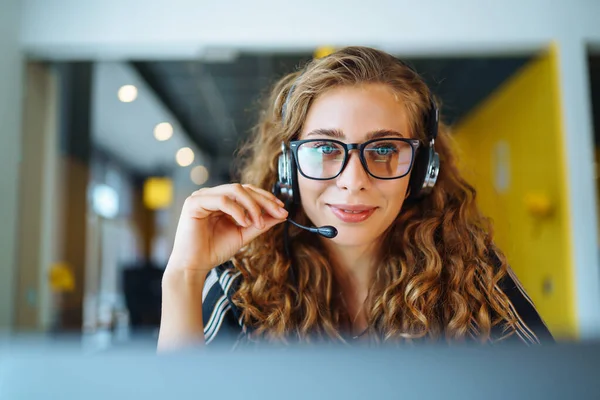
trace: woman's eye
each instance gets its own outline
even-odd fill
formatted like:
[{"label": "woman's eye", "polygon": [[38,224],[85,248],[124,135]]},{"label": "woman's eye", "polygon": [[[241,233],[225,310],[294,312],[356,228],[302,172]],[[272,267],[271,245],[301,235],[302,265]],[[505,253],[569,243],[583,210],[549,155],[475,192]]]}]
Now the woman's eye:
[{"label": "woman's eye", "polygon": [[328,155],[335,153],[335,152],[339,150],[334,146],[328,143],[316,143],[314,147],[317,151],[323,154]]},{"label": "woman's eye", "polygon": [[331,154],[334,150],[334,148],[330,146],[320,146],[319,149],[322,153],[327,154]]},{"label": "woman's eye", "polygon": [[385,146],[384,148],[384,146],[376,148],[376,154],[379,156],[384,156],[389,155],[394,152],[394,148]]}]

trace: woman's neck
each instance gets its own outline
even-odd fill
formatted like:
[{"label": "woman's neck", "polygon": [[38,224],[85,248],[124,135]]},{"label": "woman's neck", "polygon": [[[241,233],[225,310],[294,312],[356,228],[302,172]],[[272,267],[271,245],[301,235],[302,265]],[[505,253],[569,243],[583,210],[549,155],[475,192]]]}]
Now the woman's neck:
[{"label": "woman's neck", "polygon": [[326,247],[331,260],[334,275],[339,288],[343,303],[346,305],[349,318],[352,325],[351,329],[356,333],[365,329],[367,322],[364,304],[367,297],[372,275],[374,265],[375,253],[373,247],[369,245],[359,247],[355,246],[350,247],[338,246],[330,242],[326,243]]}]

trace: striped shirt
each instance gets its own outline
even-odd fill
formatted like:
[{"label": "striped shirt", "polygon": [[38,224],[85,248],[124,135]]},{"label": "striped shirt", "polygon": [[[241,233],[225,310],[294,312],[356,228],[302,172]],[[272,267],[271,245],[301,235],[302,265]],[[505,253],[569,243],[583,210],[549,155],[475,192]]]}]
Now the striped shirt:
[{"label": "striped shirt", "polygon": [[[204,334],[206,344],[222,344],[228,346],[241,341],[247,335],[247,329],[243,324],[241,311],[232,303],[232,297],[239,287],[241,280],[241,273],[233,267],[230,261],[211,270],[207,276],[202,296],[203,302],[203,312]],[[504,292],[510,301],[510,307],[517,317],[517,324],[515,334],[511,335],[506,342],[510,343],[519,342],[527,345],[553,342],[553,338],[536,309],[533,303],[510,268],[508,273],[499,284],[498,289]],[[511,332],[504,332],[501,325],[493,328],[491,333],[492,341],[498,340]]]}]

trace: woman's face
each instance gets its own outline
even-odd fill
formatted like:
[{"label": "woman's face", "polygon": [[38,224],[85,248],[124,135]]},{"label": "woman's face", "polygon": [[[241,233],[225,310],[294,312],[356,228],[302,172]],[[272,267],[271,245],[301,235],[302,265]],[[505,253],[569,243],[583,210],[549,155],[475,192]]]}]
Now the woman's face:
[{"label": "woman's face", "polygon": [[[309,179],[298,173],[302,207],[306,214],[315,226],[331,225],[337,228],[338,234],[333,240],[336,244],[344,246],[367,246],[373,244],[393,222],[400,211],[406,195],[410,174],[398,179],[388,180],[377,179],[368,174],[361,163],[357,149],[349,152],[348,163],[340,175],[334,179],[321,181]],[[345,143],[362,143],[372,138],[375,132],[389,131],[384,137],[410,137],[408,116],[401,101],[396,98],[390,87],[382,84],[367,84],[359,86],[348,86],[334,88],[317,97],[310,108],[299,139],[336,139]]]}]

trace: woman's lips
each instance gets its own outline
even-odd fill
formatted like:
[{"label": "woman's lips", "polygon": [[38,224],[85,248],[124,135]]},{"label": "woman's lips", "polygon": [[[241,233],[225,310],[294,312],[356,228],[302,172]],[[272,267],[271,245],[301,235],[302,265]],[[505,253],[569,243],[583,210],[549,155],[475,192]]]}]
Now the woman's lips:
[{"label": "woman's lips", "polygon": [[335,204],[337,205],[328,204],[333,214],[339,219],[344,222],[349,223],[357,223],[362,222],[369,218],[373,214],[376,209],[376,207],[360,205],[351,205]]}]

